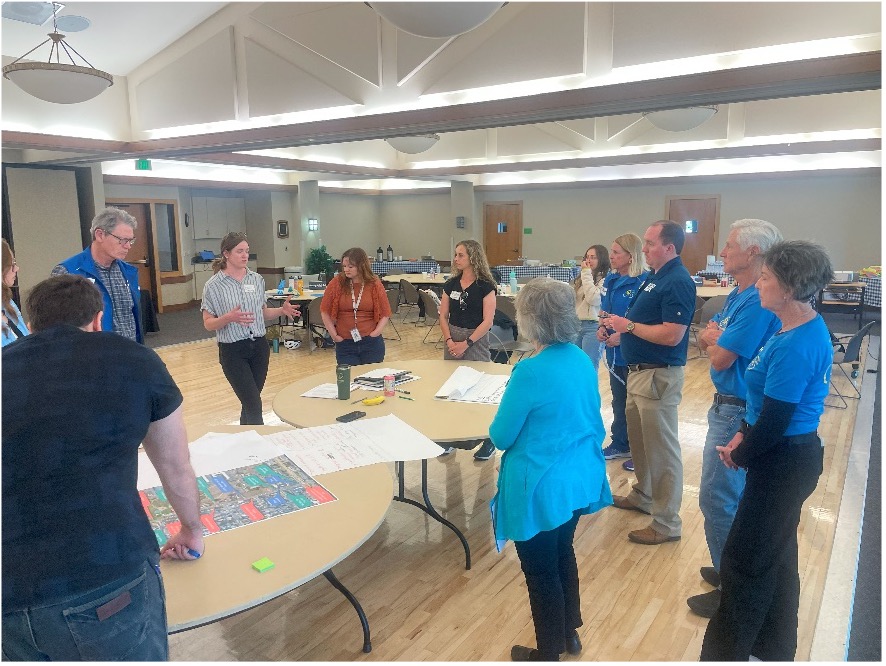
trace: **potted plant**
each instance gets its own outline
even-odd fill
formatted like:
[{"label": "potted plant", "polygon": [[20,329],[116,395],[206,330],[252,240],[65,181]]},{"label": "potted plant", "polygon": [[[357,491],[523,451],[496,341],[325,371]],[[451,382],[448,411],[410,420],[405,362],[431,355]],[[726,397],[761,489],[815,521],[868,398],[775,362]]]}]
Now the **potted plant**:
[{"label": "potted plant", "polygon": [[310,249],[306,261],[306,272],[309,274],[317,273],[319,278],[325,278],[327,283],[332,277],[332,268],[334,261],[327,251],[325,245],[322,245],[318,248]]}]

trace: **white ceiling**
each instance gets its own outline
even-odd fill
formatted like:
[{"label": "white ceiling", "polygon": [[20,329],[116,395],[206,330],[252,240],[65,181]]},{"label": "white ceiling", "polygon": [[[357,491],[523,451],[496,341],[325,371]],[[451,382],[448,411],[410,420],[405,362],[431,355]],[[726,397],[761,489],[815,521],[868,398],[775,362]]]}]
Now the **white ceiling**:
[{"label": "white ceiling", "polygon": [[[486,186],[848,168],[879,168],[881,127],[879,64],[881,10],[879,2],[775,2],[755,3],[511,2],[477,29],[451,40],[418,38],[395,29],[361,2],[277,2],[259,3],[69,2],[62,13],[86,15],[94,25],[69,38],[95,66],[121,75],[111,89],[90,102],[62,107],[33,100],[3,80],[3,146],[22,149],[22,160],[67,163],[102,161],[105,173],[134,176],[131,157],[142,154],[155,160],[151,177],[286,184],[317,178],[324,186],[374,190],[447,186],[452,179]],[[699,128],[678,134],[659,130],[641,115],[641,111],[702,103],[720,103],[720,113]],[[44,29],[3,19],[3,56],[19,55],[36,44]],[[442,140],[425,154],[403,155],[384,143],[383,137],[438,131]],[[74,136],[109,139],[94,143]]]},{"label": "white ceiling", "polygon": [[[117,76],[124,76],[224,7],[228,3],[220,2],[71,2],[60,0],[65,6],[57,16],[76,15],[88,18],[92,25],[85,30],[67,35],[68,40],[94,67]],[[17,58],[39,44],[51,30],[52,22],[39,26],[2,18],[2,55]]]}]

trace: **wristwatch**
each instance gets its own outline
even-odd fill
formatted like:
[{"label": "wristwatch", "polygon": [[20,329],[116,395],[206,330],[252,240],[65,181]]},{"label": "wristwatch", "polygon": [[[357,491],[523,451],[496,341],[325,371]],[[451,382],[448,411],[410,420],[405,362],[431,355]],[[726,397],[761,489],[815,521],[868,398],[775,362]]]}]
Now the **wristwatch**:
[{"label": "wristwatch", "polygon": [[474,341],[472,339],[468,338],[467,337],[466,342],[468,347],[472,347],[474,345]]},{"label": "wristwatch", "polygon": [[631,333],[633,332],[635,327],[635,323],[631,321],[627,324],[626,331],[627,333]]}]

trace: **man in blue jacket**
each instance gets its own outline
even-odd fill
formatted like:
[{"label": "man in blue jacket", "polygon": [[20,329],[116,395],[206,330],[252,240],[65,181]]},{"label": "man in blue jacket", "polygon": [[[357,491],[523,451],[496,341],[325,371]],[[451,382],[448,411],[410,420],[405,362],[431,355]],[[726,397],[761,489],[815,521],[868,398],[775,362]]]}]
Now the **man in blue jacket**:
[{"label": "man in blue jacket", "polygon": [[68,273],[82,276],[93,282],[102,295],[104,306],[102,330],[111,331],[138,342],[143,343],[143,333],[140,318],[140,295],[137,269],[124,261],[135,240],[136,220],[128,213],[115,207],[107,207],[98,213],[92,222],[90,231],[92,239],[92,244],[82,252],[61,262],[50,273],[54,276]]}]

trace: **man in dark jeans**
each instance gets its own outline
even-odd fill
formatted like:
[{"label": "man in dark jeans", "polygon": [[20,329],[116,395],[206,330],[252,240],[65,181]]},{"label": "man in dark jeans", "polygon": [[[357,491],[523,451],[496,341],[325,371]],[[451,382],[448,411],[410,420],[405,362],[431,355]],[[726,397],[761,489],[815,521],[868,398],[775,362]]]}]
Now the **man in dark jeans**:
[{"label": "man in dark jeans", "polygon": [[[2,651],[4,660],[127,660],[152,661],[168,659],[167,621],[159,558],[194,560],[204,552],[196,479],[190,461],[182,410],[182,396],[162,361],[152,350],[122,336],[102,330],[102,295],[85,277],[63,274],[38,284],[28,297],[27,308],[32,334],[2,348],[2,404]],[[165,493],[180,520],[181,529],[159,548],[136,489],[139,447],[142,443],[160,478]]]}]

